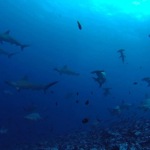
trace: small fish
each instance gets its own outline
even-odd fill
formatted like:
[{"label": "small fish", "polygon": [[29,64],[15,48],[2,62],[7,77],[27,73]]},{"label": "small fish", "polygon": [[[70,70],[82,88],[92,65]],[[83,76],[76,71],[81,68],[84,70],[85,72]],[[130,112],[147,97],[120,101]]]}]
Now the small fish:
[{"label": "small fish", "polygon": [[76,103],[79,103],[79,100],[76,100]]},{"label": "small fish", "polygon": [[89,119],[88,118],[84,118],[82,121],[83,124],[85,124],[89,122]]},{"label": "small fish", "polygon": [[85,103],[85,105],[88,105],[89,104],[89,100],[88,99]]},{"label": "small fish", "polygon": [[139,83],[137,82],[133,82],[134,85],[137,85]]},{"label": "small fish", "polygon": [[77,21],[77,23],[79,30],[82,30],[82,27],[79,21]]}]

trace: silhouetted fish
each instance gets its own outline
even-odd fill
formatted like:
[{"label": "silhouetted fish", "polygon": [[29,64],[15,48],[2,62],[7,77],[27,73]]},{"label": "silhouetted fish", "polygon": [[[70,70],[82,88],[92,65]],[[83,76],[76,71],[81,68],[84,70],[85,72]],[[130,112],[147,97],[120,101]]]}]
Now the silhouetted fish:
[{"label": "silhouetted fish", "polygon": [[137,85],[139,83],[137,82],[133,82],[134,85]]},{"label": "silhouetted fish", "polygon": [[77,21],[78,26],[79,30],[82,30],[82,27],[79,21]]},{"label": "silhouetted fish", "polygon": [[84,118],[82,121],[83,124],[85,124],[89,122],[89,119],[88,118]]},{"label": "silhouetted fish", "polygon": [[89,100],[88,99],[85,103],[85,105],[88,105],[89,104]]},{"label": "silhouetted fish", "polygon": [[56,70],[61,76],[63,74],[75,76],[79,76],[79,73],[77,73],[68,68],[68,67],[69,66],[65,65],[61,68],[54,68],[55,72]]},{"label": "silhouetted fish", "polygon": [[96,74],[97,77],[93,77],[94,80],[98,83],[100,87],[106,82],[106,74],[104,70],[96,70],[91,72],[92,74]]},{"label": "silhouetted fish", "polygon": [[123,49],[121,49],[116,52],[120,53],[120,57],[123,63],[124,63],[125,59],[124,51],[126,50]]},{"label": "silhouetted fish", "polygon": [[76,100],[76,103],[79,103],[79,100]]},{"label": "silhouetted fish", "polygon": [[8,81],[8,80],[4,82],[7,84],[13,87],[17,90],[19,91],[23,89],[38,90],[43,90],[45,92],[52,86],[58,83],[58,81],[51,82],[47,84],[43,85],[44,84],[39,84],[33,83],[28,81],[27,77],[25,75],[25,77],[17,81]]},{"label": "silhouetted fish", "polygon": [[29,47],[29,45],[25,45],[21,43],[17,40],[9,35],[10,31],[8,30],[5,32],[0,34],[0,40],[1,44],[3,42],[5,42],[19,46],[20,46],[21,50],[22,50],[27,47]]}]

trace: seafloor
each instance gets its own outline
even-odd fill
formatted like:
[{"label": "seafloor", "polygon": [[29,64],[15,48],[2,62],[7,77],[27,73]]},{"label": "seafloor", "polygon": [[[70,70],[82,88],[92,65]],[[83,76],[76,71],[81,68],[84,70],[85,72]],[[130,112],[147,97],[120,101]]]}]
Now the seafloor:
[{"label": "seafloor", "polygon": [[67,134],[51,138],[50,140],[40,141],[40,142],[21,145],[15,146],[17,147],[10,149],[13,150],[65,150],[150,150],[150,119],[142,118],[135,119],[131,118],[121,118],[118,120],[112,121],[107,125],[106,126],[106,121],[98,121],[91,125],[89,129],[85,131],[81,130],[75,131],[71,133],[67,133]]}]

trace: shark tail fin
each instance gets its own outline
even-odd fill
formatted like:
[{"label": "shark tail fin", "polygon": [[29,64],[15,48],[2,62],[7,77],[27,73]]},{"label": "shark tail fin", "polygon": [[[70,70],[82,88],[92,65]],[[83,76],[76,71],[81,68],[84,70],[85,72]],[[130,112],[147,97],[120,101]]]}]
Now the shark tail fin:
[{"label": "shark tail fin", "polygon": [[14,55],[18,53],[16,52],[8,54],[8,58],[10,58]]},{"label": "shark tail fin", "polygon": [[21,50],[25,50],[23,49],[30,46],[31,45],[21,45]]},{"label": "shark tail fin", "polygon": [[45,94],[47,90],[52,86],[58,83],[58,81],[53,81],[55,82],[52,82],[46,85],[45,86],[43,90],[44,90],[44,92]]}]

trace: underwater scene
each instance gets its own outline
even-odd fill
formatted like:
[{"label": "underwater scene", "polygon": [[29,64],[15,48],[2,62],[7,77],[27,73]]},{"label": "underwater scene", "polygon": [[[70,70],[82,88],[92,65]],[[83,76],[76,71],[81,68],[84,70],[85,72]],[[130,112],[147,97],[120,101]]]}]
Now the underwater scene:
[{"label": "underwater scene", "polygon": [[150,16],[150,0],[123,0],[119,1],[115,0],[0,0],[0,106],[0,150],[150,150]]}]

